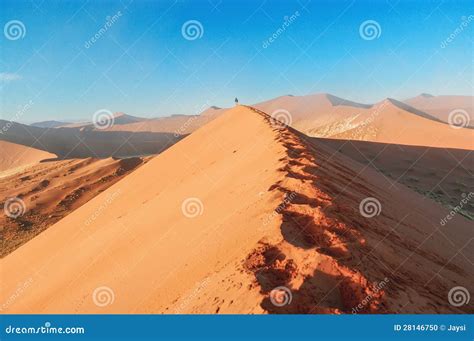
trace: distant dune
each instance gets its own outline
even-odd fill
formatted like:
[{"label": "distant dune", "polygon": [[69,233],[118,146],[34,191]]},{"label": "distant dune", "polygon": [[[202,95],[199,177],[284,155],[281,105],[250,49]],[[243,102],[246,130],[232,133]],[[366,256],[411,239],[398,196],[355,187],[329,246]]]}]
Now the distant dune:
[{"label": "distant dune", "polygon": [[474,96],[454,96],[450,95],[438,96],[434,96],[427,94],[420,94],[422,95],[405,100],[404,102],[444,122],[448,122],[449,114],[454,110],[464,110],[468,115],[470,119],[469,127],[474,127]]},{"label": "distant dune", "polygon": [[54,154],[50,153],[37,149],[21,145],[0,140],[0,178],[3,172],[17,168],[21,168],[29,165],[34,164],[46,159],[52,159],[58,157]]},{"label": "distant dune", "polygon": [[49,129],[36,127],[0,120],[0,127],[9,127],[0,131],[0,140],[6,141],[36,148],[55,154],[61,158],[81,158],[90,157],[101,158],[114,156],[115,157],[125,157],[145,155],[158,154],[185,136],[183,135],[164,133],[117,131],[118,132],[75,128],[57,128]]},{"label": "distant dune", "polygon": [[9,198],[20,198],[25,206],[25,214],[15,219],[10,219],[4,214],[0,215],[0,234],[2,241],[1,258],[6,255],[93,198],[142,164],[144,160],[140,158],[131,158],[120,160],[109,158],[100,160],[90,158],[81,160],[76,159],[51,161],[25,167],[10,176],[0,176],[0,203],[4,204]]},{"label": "distant dune", "polygon": [[31,126],[43,128],[54,128],[64,126],[69,124],[69,123],[58,121],[50,120],[52,121],[46,121],[36,122],[29,125]]},{"label": "distant dune", "polygon": [[[454,286],[461,285],[474,293],[472,261],[474,257],[472,225],[463,217],[457,214],[445,228],[438,223],[450,211],[403,186],[389,188],[383,175],[339,153],[324,143],[306,136],[290,128],[282,128],[265,113],[241,106],[225,113],[159,155],[0,261],[2,271],[7,274],[0,288],[0,302],[9,302],[0,308],[7,313],[351,313],[357,308],[363,313],[473,313],[472,305],[456,307],[448,303],[447,293]],[[284,304],[274,305],[274,289],[284,286]],[[8,300],[21,283],[32,283],[13,300]],[[412,119],[438,123],[410,114]],[[389,108],[396,118],[405,114]],[[367,200],[373,201],[370,207],[364,207]]]},{"label": "distant dune", "polygon": [[307,96],[285,96],[257,104],[254,106],[270,114],[287,111],[293,127],[310,136],[397,144],[452,148],[473,150],[474,146],[473,131],[469,129],[454,129],[448,125],[418,109],[393,99],[387,99],[373,105],[366,105],[352,102],[327,94],[316,94]]},{"label": "distant dune", "polygon": [[[123,125],[132,124],[134,123],[146,121],[148,119],[144,118],[138,117],[119,112],[120,113],[115,113],[109,116],[111,120],[113,117],[113,124],[116,125]],[[93,122],[77,122],[75,123],[70,123],[62,125],[55,127],[72,128],[83,128],[87,127],[94,130],[94,126]]]},{"label": "distant dune", "polygon": [[270,114],[280,110],[287,110],[291,115],[293,124],[296,129],[307,126],[306,130],[333,122],[349,117],[352,113],[347,110],[352,110],[357,113],[362,109],[367,109],[372,106],[358,103],[350,101],[325,93],[317,94],[303,96],[283,96],[253,105],[253,106]]},{"label": "distant dune", "polygon": [[186,135],[191,133],[197,129],[211,121],[226,111],[227,109],[215,107],[210,107],[198,115],[176,115],[159,118],[153,118],[145,121],[126,124],[114,125],[106,130],[109,131],[121,131],[144,132],[154,132],[171,133],[179,135]]}]

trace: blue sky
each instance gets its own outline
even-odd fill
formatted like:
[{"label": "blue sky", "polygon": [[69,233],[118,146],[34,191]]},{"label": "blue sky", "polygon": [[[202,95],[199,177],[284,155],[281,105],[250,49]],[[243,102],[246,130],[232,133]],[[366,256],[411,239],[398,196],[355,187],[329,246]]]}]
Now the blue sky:
[{"label": "blue sky", "polygon": [[[234,0],[154,1],[150,0],[84,1],[41,1],[1,0],[0,23],[4,29],[0,39],[0,85],[1,97],[0,118],[27,122],[50,119],[63,120],[90,119],[96,110],[105,109],[146,117],[196,113],[206,105],[231,106],[236,95],[243,103],[253,103],[286,94],[303,95],[310,93],[326,92],[355,101],[370,103],[389,97],[402,99],[422,93],[472,95],[474,80],[473,60],[474,4],[473,0],[443,1],[384,1],[308,1]],[[183,24],[190,20],[198,21],[202,28],[195,40],[188,40],[182,33]],[[360,36],[360,25],[371,19],[378,25],[375,36]],[[21,21],[20,33],[7,31],[12,20]],[[104,30],[107,20],[113,23]],[[94,43],[89,40],[94,36],[98,37]]]}]

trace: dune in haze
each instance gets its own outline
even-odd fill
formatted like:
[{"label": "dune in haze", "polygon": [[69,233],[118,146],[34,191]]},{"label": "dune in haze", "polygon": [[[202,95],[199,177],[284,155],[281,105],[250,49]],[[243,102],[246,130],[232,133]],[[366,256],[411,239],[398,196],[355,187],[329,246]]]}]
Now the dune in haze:
[{"label": "dune in haze", "polygon": [[[118,113],[114,114],[114,120],[111,126],[100,131],[144,132],[172,133],[176,135],[187,135],[209,122],[229,109],[211,106],[197,115],[174,115],[155,118],[142,118],[129,115],[122,113]],[[56,126],[56,127],[79,128],[98,131],[91,122],[80,122]]]},{"label": "dune in haze", "polygon": [[51,120],[50,121],[46,121],[36,122],[29,125],[31,126],[43,128],[54,128],[64,126],[68,124],[69,123],[59,121]]},{"label": "dune in haze", "polygon": [[94,130],[90,128],[42,128],[30,126],[18,123],[0,120],[0,127],[9,127],[0,131],[0,140],[8,141],[14,143],[32,147],[56,154],[60,158],[83,158],[92,157],[97,158],[141,156],[154,154],[158,154],[184,137],[184,135],[170,133],[152,132],[112,131]]},{"label": "dune in haze", "polygon": [[280,112],[281,110],[286,111],[291,115],[291,125],[295,128],[307,134],[313,129],[322,126],[348,118],[353,114],[363,112],[371,107],[371,105],[357,103],[350,101],[325,93],[302,96],[283,96],[253,105],[253,106],[270,114]]},{"label": "dune in haze", "polygon": [[444,123],[434,121],[408,111],[404,108],[399,106],[397,101],[388,99],[374,106],[372,111],[353,117],[344,129],[338,131],[339,125],[330,125],[317,129],[315,135],[319,136],[350,140],[358,140],[394,144],[400,144],[418,146],[440,147],[462,149],[470,150],[474,149],[474,132],[468,128],[455,129]]},{"label": "dune in haze", "polygon": [[[147,118],[138,117],[119,112],[108,115],[108,112],[105,112],[104,114],[108,121],[113,119],[113,125],[124,125],[147,121]],[[55,128],[59,127],[64,128],[84,128],[95,129],[93,122],[76,122],[72,123],[67,123],[60,125],[56,125]]]},{"label": "dune in haze", "polygon": [[0,177],[4,176],[5,171],[14,169],[23,167],[43,161],[41,160],[56,158],[55,154],[50,153],[37,149],[21,145],[0,140]]},{"label": "dune in haze", "polygon": [[[454,308],[447,300],[448,291],[455,285],[462,285],[472,292],[473,232],[468,220],[457,214],[446,227],[438,223],[449,211],[405,187],[388,188],[382,175],[338,153],[333,149],[290,128],[282,128],[266,114],[241,105],[225,113],[168,149],[0,261],[2,271],[7,274],[0,288],[1,310],[10,313],[350,313],[356,308],[365,313],[473,313],[472,304]],[[284,304],[275,304],[275,288],[286,287]],[[375,198],[379,204],[374,211],[359,208],[369,198]],[[13,295],[20,285],[23,289],[21,295]]]},{"label": "dune in haze", "polygon": [[427,94],[422,94],[420,95],[403,101],[411,106],[423,111],[432,116],[444,122],[448,122],[449,114],[456,110],[464,110],[471,121],[467,126],[474,127],[474,96],[460,96],[448,95],[434,96]]},{"label": "dune in haze", "polygon": [[225,112],[227,109],[213,106],[208,108],[198,115],[176,115],[159,118],[152,118],[145,121],[119,125],[114,125],[106,130],[109,131],[120,131],[143,132],[151,132],[172,133],[176,135],[186,135],[191,133],[202,126],[206,124]]},{"label": "dune in haze", "polygon": [[2,241],[1,258],[6,255],[93,198],[142,164],[144,160],[140,158],[132,158],[119,160],[110,158],[100,160],[90,158],[50,161],[24,167],[13,174],[0,176],[0,201],[3,213],[4,206],[8,199],[20,200],[24,205],[24,214],[13,220],[5,214],[0,215],[0,233]]},{"label": "dune in haze", "polygon": [[[393,99],[387,99],[373,105],[366,105],[352,102],[327,94],[316,94],[305,96],[285,96],[254,105],[258,108],[270,114],[280,115],[296,129],[310,136],[350,140],[358,140],[385,143],[421,146],[454,148],[472,150],[474,146],[474,132],[469,129],[455,129],[420,110]],[[287,111],[286,115],[281,110]]]}]

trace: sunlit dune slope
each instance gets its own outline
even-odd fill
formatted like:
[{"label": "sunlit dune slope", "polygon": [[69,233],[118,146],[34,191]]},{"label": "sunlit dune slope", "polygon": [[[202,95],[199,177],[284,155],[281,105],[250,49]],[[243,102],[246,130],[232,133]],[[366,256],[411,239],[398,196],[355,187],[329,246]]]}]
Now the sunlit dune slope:
[{"label": "sunlit dune slope", "polygon": [[56,155],[48,152],[25,146],[0,140],[0,176],[2,176],[2,172],[29,165],[37,163],[43,160],[48,159],[56,158]]},{"label": "sunlit dune slope", "polygon": [[387,99],[373,105],[369,105],[352,102],[329,94],[316,94],[304,96],[284,96],[254,105],[259,109],[278,117],[298,130],[310,136],[387,143],[419,146],[442,147],[473,150],[474,146],[474,130],[465,128],[461,129],[454,129],[440,119],[402,102],[392,99]]},{"label": "sunlit dune slope", "polygon": [[[349,313],[365,301],[359,312],[472,312],[472,306],[454,307],[448,303],[446,294],[455,285],[463,285],[472,292],[472,229],[463,217],[456,216],[443,228],[438,221],[449,212],[406,188],[388,189],[381,175],[347,158],[293,130],[279,127],[265,114],[246,107],[238,107],[229,111],[173,146],[47,230],[0,261],[3,278],[0,295],[3,311],[21,313],[342,313]],[[283,285],[291,291],[291,303],[277,307],[270,298],[272,289]],[[375,197],[382,205],[371,219],[368,208],[362,215],[358,205],[368,197]],[[19,286],[23,286],[22,293],[11,298]]]},{"label": "sunlit dune slope", "polygon": [[323,131],[327,131],[326,136],[333,138],[397,144],[465,149],[471,150],[474,149],[474,130],[465,128],[455,129],[444,123],[428,119],[415,113],[409,112],[400,106],[400,102],[388,99],[378,104],[369,112],[354,117],[343,122],[348,124],[343,130],[338,130],[339,126],[330,125],[318,130],[317,137]]}]

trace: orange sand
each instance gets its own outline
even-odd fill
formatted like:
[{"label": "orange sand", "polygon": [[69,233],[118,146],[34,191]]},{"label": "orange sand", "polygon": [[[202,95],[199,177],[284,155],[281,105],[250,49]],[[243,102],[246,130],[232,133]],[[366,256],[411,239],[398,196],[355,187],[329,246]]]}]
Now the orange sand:
[{"label": "orange sand", "polygon": [[[473,267],[472,228],[466,219],[458,215],[444,228],[438,222],[448,211],[406,188],[389,189],[380,174],[291,129],[274,129],[268,116],[245,107],[236,107],[173,146],[78,209],[0,261],[2,276],[0,299],[2,311],[13,313],[348,313],[368,296],[372,297],[361,312],[448,313],[473,312],[472,306],[454,307],[447,302],[447,292],[455,285],[463,285],[472,292]],[[271,289],[283,285],[290,289],[294,298],[291,304],[278,308],[270,302]],[[363,217],[359,211],[359,203],[368,196],[380,200],[382,211],[373,218]],[[95,291],[108,287],[108,305],[102,306],[93,299]],[[197,211],[190,211],[183,215],[182,205],[188,198],[198,198]],[[378,284],[388,279],[382,290],[377,290]],[[20,285],[24,287],[20,295],[14,295]],[[113,193],[120,193],[112,200],[108,200]]]},{"label": "orange sand", "polygon": [[4,171],[9,170],[8,174],[12,173],[12,169],[25,167],[29,165],[34,164],[46,159],[52,159],[56,158],[56,155],[44,151],[29,147],[5,141],[0,141],[0,177],[4,176]]}]

